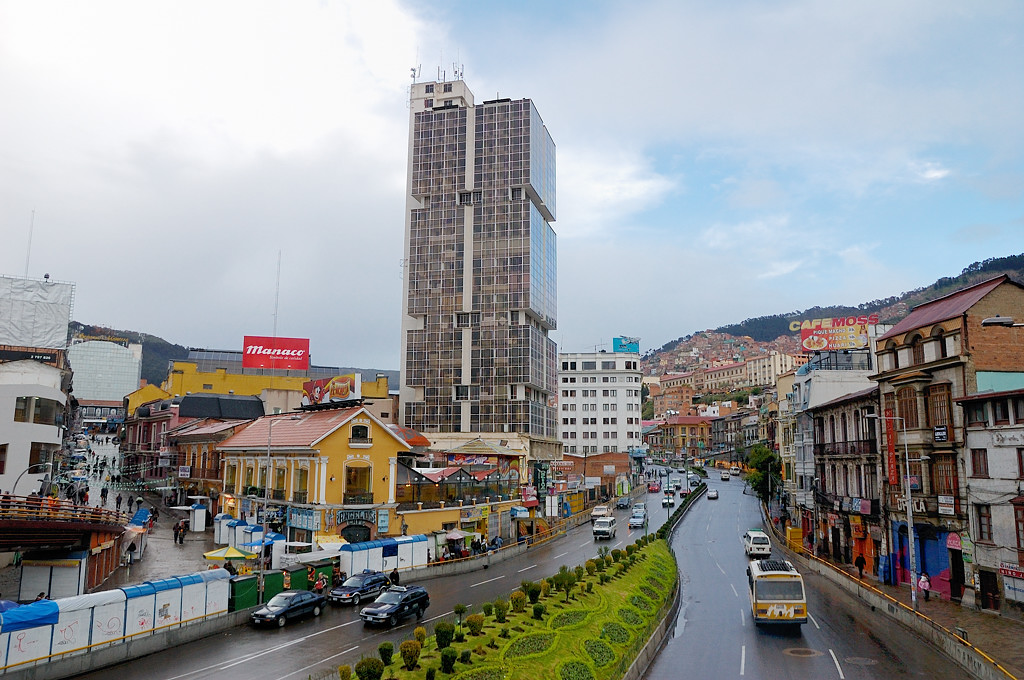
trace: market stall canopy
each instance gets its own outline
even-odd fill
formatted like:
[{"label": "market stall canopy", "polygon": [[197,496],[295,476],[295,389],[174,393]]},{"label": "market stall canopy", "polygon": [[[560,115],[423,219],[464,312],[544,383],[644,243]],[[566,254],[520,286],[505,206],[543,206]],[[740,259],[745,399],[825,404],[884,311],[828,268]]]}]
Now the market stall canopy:
[{"label": "market stall canopy", "polygon": [[461,531],[463,530],[453,529],[446,534],[445,539],[455,541],[462,540],[467,537],[473,535],[472,533]]},{"label": "market stall canopy", "polygon": [[242,551],[236,548],[229,546],[223,548],[204,553],[204,558],[208,560],[224,560],[247,559],[254,559],[258,556],[257,553]]}]

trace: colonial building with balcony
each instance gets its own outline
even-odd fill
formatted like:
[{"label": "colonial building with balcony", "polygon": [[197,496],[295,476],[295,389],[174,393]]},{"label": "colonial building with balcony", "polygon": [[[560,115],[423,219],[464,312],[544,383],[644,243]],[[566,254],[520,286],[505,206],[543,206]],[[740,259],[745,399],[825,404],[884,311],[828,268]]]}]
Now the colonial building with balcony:
[{"label": "colonial building with balcony", "polygon": [[[957,405],[963,408],[966,415],[966,436],[967,500],[973,543],[973,561],[967,567],[966,581],[976,583],[980,607],[1019,619],[1024,618],[1024,389],[966,395],[957,399]],[[961,549],[967,554],[972,548],[961,536]]]},{"label": "colonial building with balcony", "polygon": [[709,417],[679,415],[670,417],[661,426],[661,443],[665,455],[677,460],[702,458],[708,455],[712,447],[712,424],[714,419]]},{"label": "colonial building with balcony", "polygon": [[819,481],[815,498],[817,506],[818,535],[822,537],[818,554],[829,554],[838,562],[852,564],[860,554],[864,556],[867,573],[877,573],[877,558],[881,554],[884,531],[880,509],[879,477],[880,471],[876,433],[876,421],[865,416],[877,412],[878,387],[872,387],[832,400],[809,410],[814,426],[814,459]]},{"label": "colonial building with balcony", "polygon": [[[953,399],[990,390],[998,390],[1024,377],[1024,352],[1019,351],[1024,337],[1020,328],[985,327],[982,320],[996,315],[1024,317],[1024,287],[1002,275],[915,307],[910,314],[878,339],[876,349],[878,373],[872,376],[879,384],[882,413],[879,430],[884,444],[882,490],[890,521],[888,554],[893,567],[889,577],[906,584],[911,577],[908,555],[908,536],[905,515],[908,482],[914,508],[917,567],[930,575],[932,586],[943,598],[961,599],[967,604],[975,601],[974,585],[965,579],[965,561],[973,558],[963,550],[978,538],[972,531],[967,490],[969,467],[963,411],[953,408]],[[906,480],[904,454],[909,453],[910,475]]]}]

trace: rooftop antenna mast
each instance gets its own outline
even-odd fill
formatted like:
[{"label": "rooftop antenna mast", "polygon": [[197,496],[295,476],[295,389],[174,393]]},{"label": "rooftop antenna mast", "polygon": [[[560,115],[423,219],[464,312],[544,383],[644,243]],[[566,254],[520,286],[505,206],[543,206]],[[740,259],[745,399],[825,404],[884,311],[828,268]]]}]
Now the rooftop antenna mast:
[{"label": "rooftop antenna mast", "polygon": [[25,274],[23,275],[27,278],[29,274],[30,257],[31,253],[32,240],[34,225],[34,220],[35,210],[33,209],[31,213],[30,222],[28,233],[28,243],[26,257]]},{"label": "rooftop antenna mast", "polygon": [[273,338],[277,337],[280,284],[281,276],[281,266],[282,252],[280,249],[278,255],[276,287],[273,320]]}]

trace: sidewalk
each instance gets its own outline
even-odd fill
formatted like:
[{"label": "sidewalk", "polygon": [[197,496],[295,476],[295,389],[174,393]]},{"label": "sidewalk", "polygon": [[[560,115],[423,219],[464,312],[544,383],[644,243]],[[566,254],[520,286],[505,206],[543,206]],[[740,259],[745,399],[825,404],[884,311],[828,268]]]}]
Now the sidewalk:
[{"label": "sidewalk", "polygon": [[[1024,645],[1019,643],[1024,637],[1024,623],[993,613],[962,607],[960,603],[933,596],[926,602],[919,592],[919,613],[939,625],[958,635],[957,628],[963,629],[967,636],[967,641],[989,656],[1015,677],[1024,679]],[[864,582],[898,601],[911,606],[910,585],[900,586],[884,585],[872,576],[865,574]],[[856,581],[856,568],[851,565],[835,565],[849,574]]]}]

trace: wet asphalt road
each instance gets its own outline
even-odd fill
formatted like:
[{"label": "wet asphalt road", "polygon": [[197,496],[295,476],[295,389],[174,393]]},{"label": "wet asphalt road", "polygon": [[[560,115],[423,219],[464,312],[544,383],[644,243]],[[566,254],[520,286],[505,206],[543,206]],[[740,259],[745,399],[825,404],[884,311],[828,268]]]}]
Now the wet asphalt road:
[{"label": "wet asphalt road", "polygon": [[[755,497],[743,493],[743,482],[734,478],[726,483],[713,474],[708,487],[720,490],[719,500],[703,500],[690,510],[675,533],[672,544],[677,557],[681,578],[681,605],[673,635],[647,673],[649,680],[675,680],[686,675],[680,668],[696,669],[695,677],[716,678],[847,680],[866,678],[963,678],[965,674],[929,645],[896,624],[835,589],[817,575],[804,576],[811,620],[797,632],[754,626],[750,614],[745,558],[741,537],[747,529],[762,526]],[[784,557],[776,548],[773,558]]]},{"label": "wet asphalt road", "polygon": [[[744,494],[742,481],[720,482],[715,475],[708,484],[720,490],[720,500],[701,499],[682,522],[673,540],[682,578],[682,603],[673,635],[645,677],[657,680],[682,677],[745,678],[902,678],[906,677],[959,678],[964,675],[931,647],[815,578],[806,580],[811,621],[797,634],[755,628],[750,620],[741,534],[761,522],[754,497]],[[297,680],[339,664],[353,664],[364,656],[375,655],[378,644],[388,639],[396,644],[410,637],[417,622],[411,617],[394,629],[365,628],[352,607],[329,607],[320,618],[291,622],[283,629],[255,629],[244,626],[189,644],[77,677],[100,680],[115,677],[132,677],[156,680],[241,679],[275,678]],[[526,579],[536,580],[556,572],[560,564],[574,566],[597,554],[589,524],[583,524],[564,536],[507,561],[470,574],[418,582],[426,587],[432,600],[423,622],[451,618],[455,603],[481,603],[506,595]],[[602,545],[621,548],[644,532],[626,529],[627,511],[618,511],[617,539]],[[648,501],[652,514],[651,528],[656,528],[668,515],[655,494]]]}]

